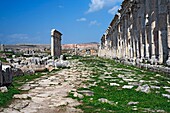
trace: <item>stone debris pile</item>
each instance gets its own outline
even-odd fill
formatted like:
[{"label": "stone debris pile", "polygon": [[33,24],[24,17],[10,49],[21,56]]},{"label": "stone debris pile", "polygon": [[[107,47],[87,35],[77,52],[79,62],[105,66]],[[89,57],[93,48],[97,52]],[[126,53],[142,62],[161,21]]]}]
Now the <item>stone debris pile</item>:
[{"label": "stone debris pile", "polygon": [[[14,100],[7,108],[2,108],[1,113],[24,113],[40,113],[44,112],[53,113],[55,112],[60,113],[79,113],[83,112],[79,109],[73,108],[76,106],[81,104],[77,101],[68,97],[69,92],[74,91],[76,92],[78,87],[83,87],[83,85],[82,81],[86,81],[91,72],[87,70],[83,70],[82,68],[82,64],[81,63],[77,63],[73,61],[69,64],[71,65],[69,69],[64,69],[60,71],[56,72],[51,75],[45,75],[23,85],[20,89],[24,91],[28,91],[27,93],[19,94],[17,94],[13,96]],[[76,96],[82,98],[84,97],[77,92],[77,96],[75,93],[75,97]],[[86,92],[83,93],[90,93],[91,95],[91,92],[84,91]],[[81,78],[81,76],[82,75],[85,77]]]}]

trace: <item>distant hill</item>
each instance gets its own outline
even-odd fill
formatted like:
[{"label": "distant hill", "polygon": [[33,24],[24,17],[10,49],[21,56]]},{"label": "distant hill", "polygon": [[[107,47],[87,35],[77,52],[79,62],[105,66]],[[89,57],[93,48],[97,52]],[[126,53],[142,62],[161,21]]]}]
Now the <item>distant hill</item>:
[{"label": "distant hill", "polygon": [[73,44],[62,44],[62,49],[72,49],[77,48],[82,49],[89,48],[93,48],[98,49],[98,47],[99,43],[95,42],[90,42],[88,43]]},{"label": "distant hill", "polygon": [[97,42],[88,42],[86,43],[78,43],[81,44],[100,44]]},{"label": "distant hill", "polygon": [[[13,44],[9,45],[4,45],[5,48],[9,48],[16,49],[21,48],[19,49],[32,48],[50,48],[50,44],[18,44],[12,45]],[[98,48],[99,43],[97,42],[89,42],[85,43],[73,44],[62,44],[62,48],[75,48],[77,45],[77,48]]]}]

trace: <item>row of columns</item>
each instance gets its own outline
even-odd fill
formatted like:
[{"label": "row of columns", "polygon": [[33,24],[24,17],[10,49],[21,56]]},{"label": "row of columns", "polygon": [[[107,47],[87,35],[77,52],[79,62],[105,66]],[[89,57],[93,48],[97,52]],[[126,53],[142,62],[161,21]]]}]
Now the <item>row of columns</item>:
[{"label": "row of columns", "polygon": [[[120,59],[122,59],[139,62],[150,62],[151,64],[158,63],[160,64],[165,63],[170,65],[170,0],[135,0],[127,1],[129,0],[125,0],[122,4],[122,9],[119,10],[119,15],[115,15],[120,17],[116,21],[115,18],[114,18],[109,27],[106,34],[104,35],[105,37],[106,38],[100,41],[106,41],[101,44],[103,46],[103,43],[105,43],[105,46],[100,48],[106,49],[105,47],[109,47],[113,52],[114,53],[111,57],[115,57],[115,56]],[[108,43],[108,41],[112,41],[112,44]],[[107,52],[105,52],[105,56],[107,56]],[[109,46],[107,45],[106,44],[110,44]]]}]

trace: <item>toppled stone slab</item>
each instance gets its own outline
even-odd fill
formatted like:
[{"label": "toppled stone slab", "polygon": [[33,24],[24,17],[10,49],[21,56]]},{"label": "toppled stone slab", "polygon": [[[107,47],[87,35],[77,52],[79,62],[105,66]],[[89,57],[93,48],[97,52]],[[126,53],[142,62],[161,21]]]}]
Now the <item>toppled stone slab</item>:
[{"label": "toppled stone slab", "polygon": [[81,99],[85,97],[83,95],[76,92],[74,92],[73,96],[76,97],[80,98]]},{"label": "toppled stone slab", "polygon": [[152,90],[153,89],[160,89],[160,87],[158,86],[150,86]]},{"label": "toppled stone slab", "polygon": [[131,89],[135,86],[129,85],[125,85],[121,88],[126,89]]},{"label": "toppled stone slab", "polygon": [[140,102],[129,102],[128,105],[136,105]]},{"label": "toppled stone slab", "polygon": [[18,89],[25,91],[32,89],[31,88],[29,84],[25,84]]},{"label": "toppled stone slab", "polygon": [[100,102],[103,103],[109,103],[109,100],[105,98],[101,98],[97,100]]},{"label": "toppled stone slab", "polygon": [[119,84],[115,83],[110,83],[110,86],[121,86]]},{"label": "toppled stone slab", "polygon": [[95,93],[89,90],[80,90],[82,91],[78,91],[78,93],[82,93],[84,95],[89,96],[93,96],[94,94]]},{"label": "toppled stone slab", "polygon": [[17,110],[20,110],[28,106],[30,102],[28,100],[24,100],[26,101],[22,101],[21,103],[16,103],[13,108]]},{"label": "toppled stone slab", "polygon": [[166,89],[165,91],[168,91],[166,92],[170,93],[170,89]]},{"label": "toppled stone slab", "polygon": [[163,97],[168,97],[166,98],[170,99],[170,95],[168,94],[162,94]]},{"label": "toppled stone slab", "polygon": [[4,93],[7,92],[8,92],[8,90],[6,86],[2,86],[4,87],[0,87],[0,92]]},{"label": "toppled stone slab", "polygon": [[149,93],[150,92],[150,88],[148,84],[144,84],[146,85],[140,86],[136,89],[136,91],[140,91],[145,93]]},{"label": "toppled stone slab", "polygon": [[29,97],[29,95],[27,94],[15,94],[13,97],[13,98],[18,99],[28,99]]}]

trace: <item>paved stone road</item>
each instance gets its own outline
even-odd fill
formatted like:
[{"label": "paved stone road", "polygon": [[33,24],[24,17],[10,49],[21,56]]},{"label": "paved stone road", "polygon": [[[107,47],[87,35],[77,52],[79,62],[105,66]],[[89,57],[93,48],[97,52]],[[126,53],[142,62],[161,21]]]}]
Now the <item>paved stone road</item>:
[{"label": "paved stone road", "polygon": [[27,83],[21,87],[21,90],[28,90],[28,92],[24,94],[20,94],[14,95],[14,101],[6,108],[2,108],[1,112],[4,113],[79,113],[83,112],[79,109],[73,108],[81,103],[77,102],[79,101],[74,100],[71,98],[67,97],[68,94],[71,90],[76,91],[77,87],[81,87],[83,86],[82,81],[86,80],[88,79],[88,75],[90,75],[90,72],[82,69],[82,64],[75,61],[71,63],[71,68],[69,69],[64,69],[60,71],[53,74],[47,75],[45,75],[40,78],[36,79],[33,81]]}]

